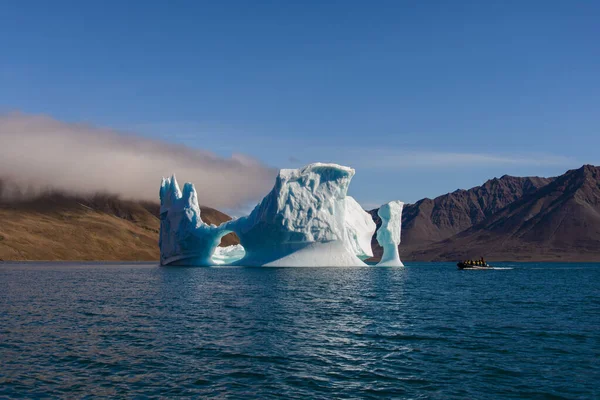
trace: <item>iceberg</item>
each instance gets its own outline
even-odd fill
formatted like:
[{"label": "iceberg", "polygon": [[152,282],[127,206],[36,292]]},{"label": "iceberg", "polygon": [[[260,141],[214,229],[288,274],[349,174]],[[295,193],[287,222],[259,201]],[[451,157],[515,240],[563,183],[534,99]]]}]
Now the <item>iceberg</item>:
[{"label": "iceberg", "polygon": [[[249,215],[225,222],[218,226],[205,224],[202,220],[197,193],[192,183],[186,183],[181,191],[174,176],[162,180],[160,192],[160,236],[159,243],[162,265],[188,265],[201,266],[224,265],[263,266],[366,266],[363,260],[372,257],[371,242],[376,226],[369,213],[365,212],[355,199],[347,195],[349,185],[355,173],[354,169],[336,164],[314,163],[299,169],[283,169],[279,172],[273,188],[254,209]],[[384,224],[387,233],[381,233],[381,240],[388,248],[390,243],[399,243],[399,221],[395,207]],[[218,247],[223,236],[234,231],[241,240],[238,246]],[[383,250],[385,254],[393,258],[393,252]],[[397,264],[401,265],[396,249]]]},{"label": "iceberg", "polygon": [[[353,239],[366,237],[355,232],[349,235],[346,228],[347,220],[347,191],[351,180],[355,173],[354,169],[334,164],[314,163],[300,169],[284,169],[279,172],[274,187],[248,216],[223,223],[225,229],[235,232],[246,252],[245,257],[237,264],[248,266],[366,266],[352,249],[359,248],[361,254],[365,252],[363,243]],[[352,207],[348,222],[356,229],[360,229],[360,219]],[[355,206],[350,199],[351,207]],[[349,243],[351,235],[353,243]]]},{"label": "iceberg", "polygon": [[400,201],[393,201],[379,207],[378,214],[382,222],[380,227],[377,232],[377,241],[383,249],[383,254],[380,261],[376,266],[403,266],[399,256],[398,246],[401,240],[401,223],[402,211],[404,203]]},{"label": "iceberg", "polygon": [[183,265],[206,266],[213,265],[212,256],[222,237],[229,232],[214,225],[208,225],[202,221],[196,190],[192,183],[186,183],[182,193],[174,176],[173,175],[171,178],[163,178],[160,190],[160,233],[159,237],[160,263],[164,265]]}]

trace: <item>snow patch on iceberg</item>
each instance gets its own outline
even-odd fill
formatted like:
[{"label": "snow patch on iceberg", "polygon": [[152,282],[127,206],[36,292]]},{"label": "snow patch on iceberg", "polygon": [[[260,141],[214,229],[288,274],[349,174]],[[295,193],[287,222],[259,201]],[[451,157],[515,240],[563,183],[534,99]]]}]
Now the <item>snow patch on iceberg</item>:
[{"label": "snow patch on iceberg", "polygon": [[398,247],[401,240],[401,225],[402,211],[404,203],[400,201],[392,201],[380,207],[377,213],[381,219],[382,223],[377,232],[377,241],[383,249],[383,254],[380,261],[377,266],[403,266],[399,256]]}]

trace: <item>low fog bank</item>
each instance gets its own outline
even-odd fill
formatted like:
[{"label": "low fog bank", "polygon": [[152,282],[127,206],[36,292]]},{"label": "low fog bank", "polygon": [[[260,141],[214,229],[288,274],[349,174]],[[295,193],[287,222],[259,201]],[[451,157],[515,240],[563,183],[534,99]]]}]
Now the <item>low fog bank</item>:
[{"label": "low fog bank", "polygon": [[221,209],[235,209],[260,200],[271,188],[277,171],[252,158],[238,154],[226,159],[206,151],[87,125],[62,122],[47,116],[13,113],[0,116],[0,196],[5,199],[31,197],[54,191],[84,195],[99,193],[109,193],[128,199],[158,202],[161,177],[175,173],[181,186],[188,181],[194,183],[201,204]]}]

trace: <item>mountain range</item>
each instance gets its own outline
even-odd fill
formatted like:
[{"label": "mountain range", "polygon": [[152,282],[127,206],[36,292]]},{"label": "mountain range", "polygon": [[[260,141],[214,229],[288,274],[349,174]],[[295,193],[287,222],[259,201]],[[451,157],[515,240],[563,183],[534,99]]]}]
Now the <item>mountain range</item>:
[{"label": "mountain range", "polygon": [[[492,179],[477,187],[467,190],[459,190],[433,199],[425,199],[406,205],[403,213],[401,258],[406,261],[423,261],[456,260],[484,257],[489,260],[600,261],[600,168],[589,164],[554,178],[527,177],[523,178],[507,176]],[[381,250],[374,242],[374,252],[377,257],[381,254]],[[375,215],[377,210],[372,210],[370,215]]]},{"label": "mountain range", "polygon": [[[600,261],[600,167],[585,165],[554,178],[504,176],[489,180],[482,185],[466,190],[459,190],[431,199],[426,198],[405,206],[402,219],[402,242],[399,247],[402,261],[448,261],[484,257],[489,260],[566,261]],[[159,205],[155,203],[126,200],[110,195],[79,196],[53,192],[17,200],[0,200],[0,260],[158,260]],[[217,210],[202,206],[202,219],[208,223],[219,224],[232,218]],[[222,239],[222,245],[238,244],[238,238],[231,234]],[[381,249],[373,237],[374,260],[381,256]],[[378,226],[380,222],[376,209],[369,211]]]}]

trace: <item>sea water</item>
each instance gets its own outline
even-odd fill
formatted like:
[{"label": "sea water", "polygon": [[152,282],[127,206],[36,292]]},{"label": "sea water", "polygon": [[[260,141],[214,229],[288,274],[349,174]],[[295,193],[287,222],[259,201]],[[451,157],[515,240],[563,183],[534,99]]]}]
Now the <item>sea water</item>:
[{"label": "sea water", "polygon": [[499,264],[500,271],[460,271],[451,263],[410,263],[404,268],[166,268],[151,264],[6,263],[0,265],[0,397],[168,397],[173,396],[251,398],[413,398],[417,399],[600,398],[600,264]]}]

